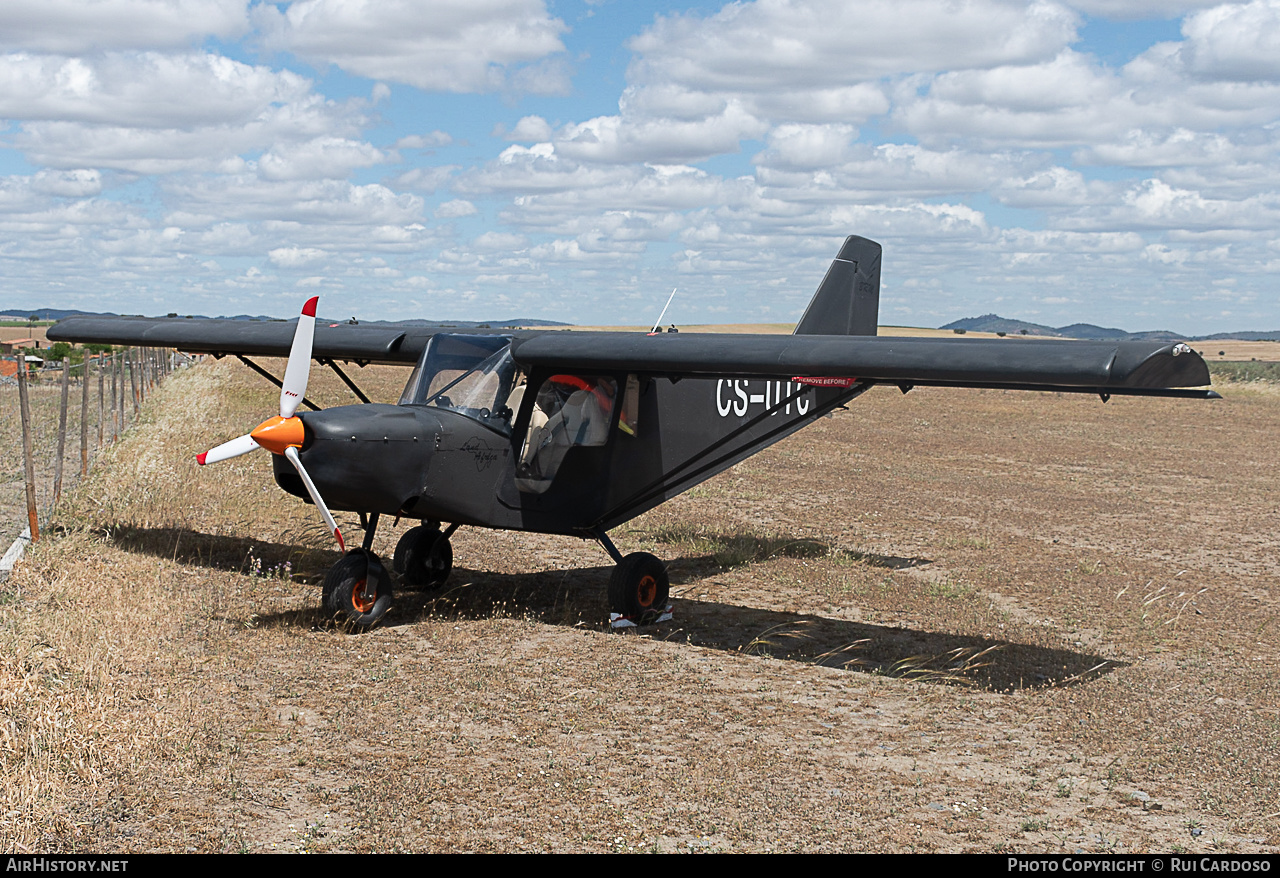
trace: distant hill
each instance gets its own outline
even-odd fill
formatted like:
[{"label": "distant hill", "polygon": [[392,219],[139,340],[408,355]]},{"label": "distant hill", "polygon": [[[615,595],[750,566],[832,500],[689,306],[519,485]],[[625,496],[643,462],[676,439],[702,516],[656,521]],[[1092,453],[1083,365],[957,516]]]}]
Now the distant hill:
[{"label": "distant hill", "polygon": [[58,320],[66,317],[79,315],[96,316],[117,316],[109,312],[91,312],[79,310],[54,309],[49,308],[26,309],[11,309],[0,311],[0,319],[9,320],[27,320],[33,316],[39,321]]},{"label": "distant hill", "polygon": [[995,314],[989,314],[976,317],[966,318],[955,321],[939,328],[946,330],[959,330],[981,332],[1004,332],[1009,335],[1022,334],[1057,336],[1058,332],[1050,327],[1018,320],[1003,318]]},{"label": "distant hill", "polygon": [[1130,335],[1126,331],[1112,328],[1108,328],[1086,323],[1077,323],[1055,329],[1057,333],[1067,337],[1083,339],[1124,339]]},{"label": "distant hill", "polygon": [[478,328],[501,329],[517,327],[564,327],[574,325],[567,323],[529,318],[517,318],[500,321],[429,320],[420,319],[389,321],[359,321],[363,324],[367,323],[375,325],[391,324],[411,326],[441,326],[463,328]]},{"label": "distant hill", "polygon": [[1222,340],[1261,341],[1280,341],[1280,331],[1268,331],[1262,332],[1244,331],[1242,332],[1219,333],[1201,337],[1194,340],[1205,340],[1203,341]]},{"label": "distant hill", "polygon": [[960,330],[978,332],[1003,332],[1009,335],[1032,335],[1092,340],[1170,341],[1249,340],[1280,340],[1280,331],[1218,333],[1205,336],[1189,336],[1166,330],[1152,330],[1132,332],[1085,323],[1078,323],[1060,327],[1054,327],[1001,317],[995,314],[989,314],[978,317],[959,319],[939,328],[946,330]]},{"label": "distant hill", "polygon": [[[417,319],[400,321],[359,321],[360,323],[377,325],[394,324],[413,326],[439,326],[463,328],[490,328],[501,329],[513,327],[560,327],[573,325],[567,323],[529,318],[518,318],[498,321],[436,320]],[[108,317],[121,316],[113,312],[94,312],[72,309],[37,308],[33,309],[9,309],[0,311],[0,320],[26,320],[33,316],[39,321],[58,320],[73,316],[97,316]],[[282,321],[283,318],[242,314],[218,319],[253,321]],[[319,316],[321,322],[346,322],[347,318],[336,318]],[[196,319],[207,319],[205,315],[180,315],[171,312],[171,316],[181,316]]]}]

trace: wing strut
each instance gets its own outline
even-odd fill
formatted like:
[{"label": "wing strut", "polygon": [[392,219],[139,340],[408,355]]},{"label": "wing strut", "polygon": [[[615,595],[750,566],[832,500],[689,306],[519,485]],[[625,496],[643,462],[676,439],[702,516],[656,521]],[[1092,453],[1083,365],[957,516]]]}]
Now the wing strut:
[{"label": "wing strut", "polygon": [[370,400],[346,374],[342,371],[334,360],[330,358],[325,358],[318,360],[322,365],[326,365],[336,373],[340,378],[364,404],[369,404]]},{"label": "wing strut", "polygon": [[[236,354],[237,359],[281,389],[283,389],[283,382],[257,364],[250,360],[244,355],[240,354]],[[308,399],[304,397],[301,403],[314,411],[318,411],[321,409]]]}]

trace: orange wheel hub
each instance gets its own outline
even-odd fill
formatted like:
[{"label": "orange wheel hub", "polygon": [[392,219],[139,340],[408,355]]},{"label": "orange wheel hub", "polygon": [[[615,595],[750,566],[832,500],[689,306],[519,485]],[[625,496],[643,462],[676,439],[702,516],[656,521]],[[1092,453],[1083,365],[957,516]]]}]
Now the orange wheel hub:
[{"label": "orange wheel hub", "polygon": [[367,579],[362,579],[355,584],[352,590],[351,601],[354,608],[361,613],[368,613],[372,611],[376,602],[376,594],[370,592],[367,588]]},{"label": "orange wheel hub", "polygon": [[657,590],[657,582],[653,576],[647,575],[641,578],[637,588],[637,597],[639,602],[642,607],[647,607],[651,606],[656,596]]}]

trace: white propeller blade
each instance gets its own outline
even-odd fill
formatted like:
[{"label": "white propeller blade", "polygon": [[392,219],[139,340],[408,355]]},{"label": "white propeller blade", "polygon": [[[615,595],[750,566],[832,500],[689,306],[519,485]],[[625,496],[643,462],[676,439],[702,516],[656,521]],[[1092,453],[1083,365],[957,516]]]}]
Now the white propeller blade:
[{"label": "white propeller blade", "polygon": [[282,453],[297,471],[314,503],[344,553],[345,544],[336,522],[299,458],[298,447],[304,440],[304,430],[301,420],[294,416],[306,393],[313,345],[318,297],[312,297],[303,306],[295,333],[281,386],[280,417],[266,420],[252,433],[234,439],[197,456],[200,465],[222,461],[264,447],[277,454]]},{"label": "white propeller blade", "polygon": [[312,297],[303,306],[297,326],[283,380],[280,401],[280,417],[289,418],[293,416],[306,394],[314,335],[318,297]]},{"label": "white propeller blade", "polygon": [[260,447],[251,435],[247,434],[221,444],[202,454],[197,455],[197,462],[202,465],[223,461],[256,450]]},{"label": "white propeller blade", "polygon": [[341,550],[345,553],[345,544],[336,523],[313,482],[306,471],[301,462],[296,447],[290,446],[285,449],[285,456],[295,468],[302,479],[314,503],[339,544]]}]

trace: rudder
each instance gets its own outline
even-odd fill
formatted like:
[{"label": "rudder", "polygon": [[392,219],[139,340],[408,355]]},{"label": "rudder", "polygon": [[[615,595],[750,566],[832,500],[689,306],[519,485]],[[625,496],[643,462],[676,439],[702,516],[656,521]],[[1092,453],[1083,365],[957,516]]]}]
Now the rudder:
[{"label": "rudder", "polygon": [[845,241],[793,333],[797,335],[847,335],[876,336],[878,324],[878,305],[882,248],[880,244],[858,236],[849,236]]}]

